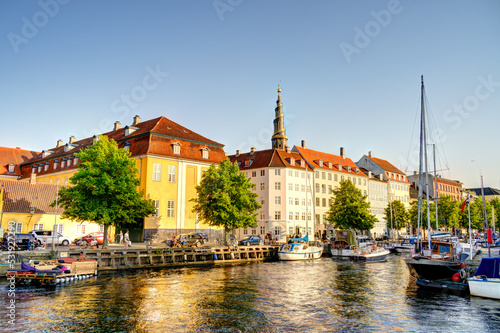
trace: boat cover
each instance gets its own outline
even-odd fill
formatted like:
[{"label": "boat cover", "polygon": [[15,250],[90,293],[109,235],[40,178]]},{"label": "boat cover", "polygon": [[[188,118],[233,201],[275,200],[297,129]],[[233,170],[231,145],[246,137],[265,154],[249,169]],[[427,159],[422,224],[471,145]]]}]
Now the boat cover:
[{"label": "boat cover", "polygon": [[21,269],[23,270],[32,271],[30,272],[35,272],[37,269],[36,268],[29,265],[23,262],[21,264]]},{"label": "boat cover", "polygon": [[481,275],[483,275],[489,278],[500,278],[500,257],[494,257],[492,258],[483,258],[475,274],[476,276]]},{"label": "boat cover", "polygon": [[301,238],[291,238],[290,241],[300,241],[298,242],[302,241],[307,243],[309,242],[308,233],[307,233],[305,237]]}]

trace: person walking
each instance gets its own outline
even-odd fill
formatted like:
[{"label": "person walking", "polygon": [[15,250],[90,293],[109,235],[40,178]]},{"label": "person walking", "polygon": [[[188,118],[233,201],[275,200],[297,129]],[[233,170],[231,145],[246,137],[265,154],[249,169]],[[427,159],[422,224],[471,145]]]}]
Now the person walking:
[{"label": "person walking", "polygon": [[130,245],[129,235],[129,231],[127,230],[124,236],[125,246],[125,247],[129,247]]},{"label": "person walking", "polygon": [[121,245],[123,245],[124,236],[122,231],[120,229],[119,238],[120,238],[119,243]]}]

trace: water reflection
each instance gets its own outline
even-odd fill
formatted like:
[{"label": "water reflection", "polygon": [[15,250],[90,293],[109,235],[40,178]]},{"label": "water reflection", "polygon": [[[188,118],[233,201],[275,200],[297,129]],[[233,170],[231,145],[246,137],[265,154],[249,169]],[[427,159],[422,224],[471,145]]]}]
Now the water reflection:
[{"label": "water reflection", "polygon": [[[93,280],[84,280],[51,289],[16,289],[16,306],[17,320],[15,330],[2,323],[0,331],[53,332],[305,332],[347,331],[352,332],[409,331],[415,332],[434,331],[446,332],[497,331],[500,326],[500,302],[424,291],[420,289],[410,280],[406,267],[399,257],[392,257],[385,263],[366,263],[336,262],[329,258],[304,262],[287,262],[255,263],[215,268],[179,268],[175,269],[127,272],[105,275]],[[8,301],[5,279],[0,285],[3,300]],[[5,321],[7,310],[2,306],[0,316]]]}]

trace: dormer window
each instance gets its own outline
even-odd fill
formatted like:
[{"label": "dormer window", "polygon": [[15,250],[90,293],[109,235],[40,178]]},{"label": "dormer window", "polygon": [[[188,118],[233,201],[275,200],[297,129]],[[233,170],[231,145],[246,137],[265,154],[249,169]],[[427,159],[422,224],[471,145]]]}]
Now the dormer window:
[{"label": "dormer window", "polygon": [[38,167],[38,171],[36,172],[40,173],[42,170],[42,168],[43,164],[39,164]]},{"label": "dormer window", "polygon": [[15,171],[15,165],[12,163],[8,165],[8,172],[10,173],[14,173]]},{"label": "dormer window", "polygon": [[351,172],[351,166],[347,166],[347,171],[350,172]]},{"label": "dormer window", "polygon": [[64,168],[66,164],[66,160],[68,159],[64,158],[63,158],[61,162],[61,168]]},{"label": "dormer window", "polygon": [[172,144],[173,152],[173,154],[178,155],[180,155],[181,151],[180,153],[181,144],[177,141]]},{"label": "dormer window", "polygon": [[125,142],[123,145],[123,149],[124,149],[128,151],[129,151],[130,147],[131,147],[131,143],[129,142]]},{"label": "dormer window", "polygon": [[208,159],[209,157],[209,149],[207,147],[203,147],[201,150],[202,154],[202,158],[204,159]]},{"label": "dormer window", "polygon": [[300,160],[300,165],[301,167],[305,167],[305,161],[304,160]]},{"label": "dormer window", "polygon": [[360,170],[357,166],[356,168],[356,174],[359,174],[360,172]]},{"label": "dormer window", "polygon": [[75,156],[74,160],[73,161],[73,165],[76,166],[78,162],[78,157]]},{"label": "dormer window", "polygon": [[244,161],[244,166],[247,167],[248,167],[252,164],[253,160],[249,159],[248,159]]},{"label": "dormer window", "polygon": [[95,144],[98,140],[98,138],[95,134],[93,137],[93,144]]},{"label": "dormer window", "polygon": [[32,167],[32,172],[36,172],[37,164],[34,164]]},{"label": "dormer window", "polygon": [[50,162],[46,162],[44,165],[44,171],[47,171],[50,164]]},{"label": "dormer window", "polygon": [[124,129],[125,131],[124,135],[127,136],[131,134],[137,130],[139,128],[126,126]]},{"label": "dormer window", "polygon": [[60,160],[54,160],[53,168],[54,170],[58,167],[59,161]]},{"label": "dormer window", "polygon": [[319,166],[322,167],[323,167],[323,160],[319,160],[318,163]]},{"label": "dormer window", "polygon": [[338,166],[338,170],[341,171],[342,171],[342,166],[340,163]]},{"label": "dormer window", "polygon": [[328,162],[328,168],[331,169],[332,169],[332,162]]},{"label": "dormer window", "polygon": [[294,166],[295,164],[295,159],[292,157],[290,157],[290,165]]}]

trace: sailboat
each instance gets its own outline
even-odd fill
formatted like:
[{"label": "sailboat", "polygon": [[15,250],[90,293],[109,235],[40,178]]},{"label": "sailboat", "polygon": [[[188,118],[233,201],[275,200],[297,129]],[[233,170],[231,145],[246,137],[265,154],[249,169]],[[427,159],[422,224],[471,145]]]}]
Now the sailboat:
[{"label": "sailboat", "polygon": [[[283,244],[278,252],[279,260],[289,261],[302,260],[316,259],[321,258],[323,250],[322,246],[317,246],[309,245],[309,233],[307,232],[306,236],[302,238],[291,238],[288,243]],[[307,192],[306,193],[306,215],[308,217],[307,211],[308,207]],[[309,178],[306,172],[306,188],[312,188],[309,186],[307,186],[307,182]],[[306,217],[306,230],[308,230],[308,218]],[[306,170],[307,172],[307,165]]]},{"label": "sailboat", "polygon": [[[463,267],[458,257],[457,250],[454,243],[444,240],[438,240],[434,239],[431,241],[431,231],[429,200],[427,200],[427,212],[428,242],[419,244],[417,253],[410,257],[404,259],[412,277],[418,280],[451,280],[453,275],[460,271]],[[426,122],[426,116],[424,98],[425,93],[423,75],[421,78],[421,112],[420,135],[419,183],[418,194],[418,234],[421,235],[422,223],[423,181],[422,167],[425,166],[426,188],[426,193],[429,194],[429,185],[427,165],[427,145]]]}]

